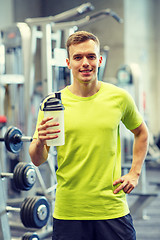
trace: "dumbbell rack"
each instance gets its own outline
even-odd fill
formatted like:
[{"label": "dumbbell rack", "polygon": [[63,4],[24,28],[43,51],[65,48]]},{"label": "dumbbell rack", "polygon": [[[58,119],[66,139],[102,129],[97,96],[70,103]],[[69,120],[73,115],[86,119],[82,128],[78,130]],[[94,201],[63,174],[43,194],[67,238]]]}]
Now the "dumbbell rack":
[{"label": "dumbbell rack", "polygon": [[[10,229],[9,222],[6,210],[6,195],[5,190],[4,183],[2,178],[0,178],[0,187],[1,191],[0,196],[0,239],[3,240],[10,240],[11,238],[11,234]],[[2,171],[1,160],[0,163],[0,174]]]},{"label": "dumbbell rack", "polygon": [[[0,240],[12,240],[12,234],[11,229],[16,228],[22,227],[31,228],[39,228],[43,227],[47,223],[50,216],[48,212],[49,212],[50,208],[47,202],[48,197],[52,203],[54,199],[54,194],[56,187],[55,170],[52,165],[53,165],[53,158],[52,163],[48,161],[52,177],[53,175],[52,183],[54,183],[52,187],[48,189],[46,187],[40,172],[38,168],[34,168],[31,164],[23,162],[19,162],[15,167],[13,173],[4,172],[3,162],[1,157],[0,162],[0,191],[1,189],[0,198]],[[43,196],[34,198],[25,198],[21,204],[21,208],[12,207],[8,206],[8,202],[6,188],[7,190],[6,182],[6,178],[13,178],[15,186],[18,190],[23,191],[27,191],[31,189],[35,182],[35,177],[37,174],[40,184],[42,190],[41,195],[45,195],[46,197],[43,201]],[[27,141],[31,141],[32,138],[23,136],[21,132],[18,128],[11,126],[7,130],[4,137],[0,137],[0,141],[5,143],[6,149],[14,154],[18,154],[21,150],[22,146],[22,141],[26,142]],[[10,223],[12,222],[9,220],[7,212],[13,212],[19,212],[20,214],[21,221],[23,225],[19,224],[13,225],[17,222]],[[39,233],[44,240],[47,235],[51,236],[52,232],[52,227],[47,224],[47,228],[45,232],[41,231]],[[32,237],[33,233],[32,230],[25,239],[30,239],[30,235]],[[30,202],[30,207],[28,207],[28,202]],[[27,224],[31,222],[31,226]],[[34,215],[35,210],[37,214]],[[27,215],[27,213],[28,212],[31,214]],[[26,203],[26,199],[29,201]],[[51,205],[55,205],[53,203]],[[26,235],[27,233],[23,234]],[[55,157],[55,151],[54,154]],[[16,201],[17,204],[17,198]],[[37,210],[34,209],[37,208]]]},{"label": "dumbbell rack", "polygon": [[[22,162],[18,164],[17,165],[13,173],[3,173],[2,170],[2,165],[0,161],[0,190],[1,188],[0,201],[1,205],[0,206],[0,240],[11,240],[11,229],[12,229],[9,221],[7,213],[10,212],[15,212],[19,213],[21,221],[23,225],[23,227],[30,228],[35,229],[33,228],[39,229],[43,227],[47,224],[50,214],[50,208],[49,203],[45,197],[41,196],[29,197],[25,198],[21,204],[21,207],[17,207],[7,206],[7,200],[5,191],[6,187],[6,186],[3,181],[4,177],[12,177],[14,178],[16,184],[16,177],[21,175],[22,176],[20,172],[20,167],[23,167],[24,163]],[[36,233],[30,232],[23,234],[22,239],[32,239],[33,235],[35,239],[39,239],[39,237]],[[51,229],[48,228],[44,235],[40,231],[41,235],[42,236],[46,237],[45,236],[51,233]],[[16,185],[18,186],[20,190],[25,190],[27,191],[31,188],[24,188],[23,184],[22,183],[22,189],[20,185]],[[29,175],[29,170],[27,170],[28,172],[28,178],[30,178]],[[16,225],[21,228],[21,224]],[[19,169],[19,173],[18,175],[16,174]],[[20,238],[16,238],[17,240]],[[18,184],[18,179],[17,182]],[[25,236],[26,238],[23,237]]]}]

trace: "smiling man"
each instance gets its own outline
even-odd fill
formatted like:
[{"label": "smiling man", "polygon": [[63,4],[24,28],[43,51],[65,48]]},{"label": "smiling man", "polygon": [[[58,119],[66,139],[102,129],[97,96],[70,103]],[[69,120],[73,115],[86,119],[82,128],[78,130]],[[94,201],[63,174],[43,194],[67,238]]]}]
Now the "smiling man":
[{"label": "smiling man", "polygon": [[[62,102],[65,107],[64,119],[65,121],[65,145],[57,147],[57,155],[58,169],[56,173],[57,177],[57,183],[55,207],[53,215],[53,240],[135,240],[136,236],[126,199],[126,193],[128,194],[136,187],[147,151],[148,141],[148,132],[145,124],[132,98],[126,91],[111,84],[99,81],[97,77],[98,69],[101,65],[102,61],[100,54],[100,46],[98,38],[89,32],[79,31],[68,37],[67,45],[68,57],[66,61],[68,68],[72,70],[73,78],[73,83],[62,90]],[[60,123],[49,124],[50,118],[44,118],[43,112],[40,109],[38,118],[37,125],[29,151],[33,163],[38,166],[47,160],[49,148],[46,144],[46,140],[58,137],[58,130],[50,130],[49,126],[56,126]],[[120,133],[119,131],[120,121],[134,134],[133,155],[132,165],[128,174],[121,176],[121,162]],[[50,132],[55,134],[51,137]]]},{"label": "smiling man", "polygon": [[[72,72],[74,81],[72,85],[68,88],[75,94],[78,94],[83,97],[86,97],[95,93],[100,89],[100,82],[97,81],[97,77],[98,67],[100,67],[102,62],[102,56],[100,56],[99,42],[98,41],[96,42],[91,39],[84,42],[77,44],[72,43],[68,50],[68,57],[70,57],[66,60],[69,69],[72,69]],[[85,91],[87,95],[83,96],[81,95],[85,93],[83,92]],[[80,88],[78,87],[82,87],[83,91],[82,92]],[[90,91],[87,91],[89,87]],[[78,89],[79,93],[77,91]]]}]

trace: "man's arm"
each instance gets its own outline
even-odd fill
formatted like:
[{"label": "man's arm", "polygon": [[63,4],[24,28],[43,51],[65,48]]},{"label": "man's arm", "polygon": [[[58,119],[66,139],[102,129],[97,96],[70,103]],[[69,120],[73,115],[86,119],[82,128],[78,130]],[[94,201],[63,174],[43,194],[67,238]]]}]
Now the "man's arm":
[{"label": "man's arm", "polygon": [[114,190],[115,195],[118,192],[123,189],[124,192],[129,194],[133,189],[137,186],[138,182],[141,172],[143,164],[144,161],[147,153],[148,147],[148,130],[145,123],[143,122],[139,127],[130,131],[134,134],[133,153],[133,158],[131,168],[128,174],[125,175],[115,181],[114,182],[113,184],[114,186],[120,183],[122,184]]},{"label": "man's arm", "polygon": [[46,145],[42,143],[40,143],[42,142],[38,140],[40,139],[33,139],[33,140],[30,145],[29,149],[29,153],[31,158],[31,160],[35,166],[39,166],[40,165],[46,161],[48,157],[48,151],[49,151]]},{"label": "man's arm", "polygon": [[[37,131],[38,129],[38,138],[33,140],[30,145],[29,149],[29,153],[31,158],[31,160],[35,166],[39,166],[40,165],[46,161],[48,157],[49,148],[46,144],[46,140],[54,139],[58,137],[59,136],[55,133],[59,133],[61,131],[59,130],[53,130],[47,129],[51,127],[57,126],[60,124],[58,123],[49,123],[50,120],[54,118],[50,117],[49,117],[44,119],[43,119],[39,125]],[[53,135],[48,135],[48,134],[52,134]]]}]

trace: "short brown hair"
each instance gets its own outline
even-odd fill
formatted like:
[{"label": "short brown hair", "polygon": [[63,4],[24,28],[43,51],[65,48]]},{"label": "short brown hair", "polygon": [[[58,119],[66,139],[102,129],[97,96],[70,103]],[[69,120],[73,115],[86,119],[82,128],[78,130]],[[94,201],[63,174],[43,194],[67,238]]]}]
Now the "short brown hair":
[{"label": "short brown hair", "polygon": [[96,43],[99,48],[100,48],[100,43],[98,38],[93,34],[89,32],[85,31],[78,31],[70,35],[66,43],[67,53],[69,58],[69,48],[71,45],[78,44],[84,42],[88,40],[92,40]]}]

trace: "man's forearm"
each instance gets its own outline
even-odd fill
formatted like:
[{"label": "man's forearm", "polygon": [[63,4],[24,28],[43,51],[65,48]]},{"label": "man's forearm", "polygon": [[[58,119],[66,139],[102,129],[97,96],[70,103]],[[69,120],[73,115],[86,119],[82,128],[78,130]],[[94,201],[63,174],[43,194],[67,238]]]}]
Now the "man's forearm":
[{"label": "man's forearm", "polygon": [[134,135],[133,154],[132,166],[128,174],[124,175],[118,179],[113,182],[113,184],[114,186],[118,184],[120,184],[114,191],[115,195],[116,194],[121,190],[123,189],[124,192],[128,194],[137,186],[140,174],[141,174],[142,166],[146,156],[148,147],[148,131],[146,126],[143,122],[137,129],[132,130],[132,131]]},{"label": "man's forearm", "polygon": [[141,172],[142,166],[146,156],[148,148],[148,131],[144,123],[143,123],[142,127],[141,127],[139,132],[133,131],[134,135],[135,135],[134,139],[133,150],[133,155],[132,166],[130,170],[132,172],[133,172],[139,176]]},{"label": "man's forearm", "polygon": [[30,156],[32,161],[35,166],[39,166],[40,165],[46,161],[48,157],[48,150],[49,150],[46,145],[41,144],[37,139],[33,139],[32,143],[30,144],[29,151]]}]

